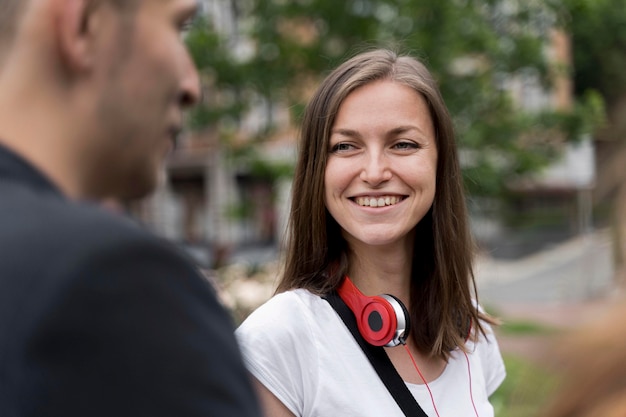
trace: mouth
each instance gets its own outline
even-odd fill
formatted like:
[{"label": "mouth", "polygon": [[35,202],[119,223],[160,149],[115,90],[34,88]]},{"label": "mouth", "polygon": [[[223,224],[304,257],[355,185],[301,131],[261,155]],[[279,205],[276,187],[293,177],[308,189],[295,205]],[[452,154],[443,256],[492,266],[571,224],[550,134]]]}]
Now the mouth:
[{"label": "mouth", "polygon": [[360,206],[365,207],[380,207],[391,206],[399,203],[405,199],[405,196],[391,195],[386,196],[361,196],[352,198],[350,199]]},{"label": "mouth", "polygon": [[172,146],[172,151],[176,150],[178,146],[179,140],[182,133],[182,128],[178,126],[173,126],[168,129],[168,135],[169,135]]}]

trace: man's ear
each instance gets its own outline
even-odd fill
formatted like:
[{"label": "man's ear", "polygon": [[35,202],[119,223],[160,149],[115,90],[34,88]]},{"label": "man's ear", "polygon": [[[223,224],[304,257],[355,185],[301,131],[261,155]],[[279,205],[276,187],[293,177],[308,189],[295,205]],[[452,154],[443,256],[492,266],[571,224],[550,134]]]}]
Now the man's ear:
[{"label": "man's ear", "polygon": [[99,0],[55,0],[55,33],[60,54],[69,71],[82,71],[89,70],[94,64],[94,54],[96,53],[97,37],[101,24],[100,17],[98,12],[101,7]]}]

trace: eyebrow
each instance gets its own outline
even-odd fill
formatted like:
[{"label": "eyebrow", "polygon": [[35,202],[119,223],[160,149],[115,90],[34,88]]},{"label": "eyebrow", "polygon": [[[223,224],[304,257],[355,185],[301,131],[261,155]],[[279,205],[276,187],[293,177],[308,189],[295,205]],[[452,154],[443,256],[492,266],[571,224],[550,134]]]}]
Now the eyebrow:
[{"label": "eyebrow", "polygon": [[331,135],[338,134],[343,136],[352,137],[360,137],[361,135],[356,131],[351,129],[337,128],[333,128],[331,131]]},{"label": "eyebrow", "polygon": [[194,17],[198,17],[202,7],[201,2],[200,0],[197,0],[193,3],[195,3],[192,9],[192,12]]},{"label": "eyebrow", "polygon": [[[409,131],[417,131],[420,135],[426,136],[426,133],[416,125],[402,125],[404,126],[399,126],[392,129],[387,132],[388,135],[396,135],[408,132]],[[343,136],[352,137],[358,138],[362,135],[357,131],[352,129],[340,128],[335,128],[331,130],[331,134],[338,134]]]},{"label": "eyebrow", "polygon": [[425,133],[419,126],[415,125],[406,125],[404,126],[400,126],[393,129],[389,131],[389,133],[394,134],[399,134],[404,133],[410,131],[416,131],[421,134],[425,136]]},{"label": "eyebrow", "polygon": [[185,6],[184,9],[181,9],[180,14],[185,16],[185,14],[188,18],[193,19],[197,18],[201,10],[201,4],[200,0],[196,0],[191,3],[190,4]]}]

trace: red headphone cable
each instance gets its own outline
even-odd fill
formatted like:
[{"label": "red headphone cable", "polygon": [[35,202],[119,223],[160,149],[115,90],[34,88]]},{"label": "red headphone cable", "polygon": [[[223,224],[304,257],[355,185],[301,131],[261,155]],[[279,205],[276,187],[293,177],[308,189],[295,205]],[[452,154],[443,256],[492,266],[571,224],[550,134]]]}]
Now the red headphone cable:
[{"label": "red headphone cable", "polygon": [[406,343],[402,343],[409,356],[413,364],[419,375],[426,387],[429,393],[434,410],[437,416],[438,417],[440,417],[439,413],[435,404],[434,398],[431,390],[427,382],[416,363],[416,362]]},{"label": "red headphone cable", "polygon": [[[437,417],[440,417],[438,410],[435,404],[434,397],[430,388],[426,380],[420,370],[407,344],[403,342],[403,345],[409,356],[415,368],[427,389],[429,393],[433,407]],[[471,370],[469,359],[467,354],[463,349],[462,351],[466,359],[468,368],[469,384],[470,398],[475,415],[479,417],[475,403],[473,397]]]},{"label": "red headphone cable", "polygon": [[468,368],[469,384],[470,397],[471,401],[476,417],[479,417],[475,403],[474,403],[472,386],[471,369],[469,359],[467,354],[463,349],[462,351],[466,359],[467,364]]}]

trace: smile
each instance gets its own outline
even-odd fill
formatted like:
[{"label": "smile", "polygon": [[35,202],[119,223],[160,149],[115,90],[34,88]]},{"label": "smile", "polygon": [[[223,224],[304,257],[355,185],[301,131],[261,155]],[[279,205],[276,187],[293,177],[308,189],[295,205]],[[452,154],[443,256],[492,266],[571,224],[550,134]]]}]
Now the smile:
[{"label": "smile", "polygon": [[397,196],[385,196],[369,197],[363,196],[365,197],[357,197],[353,199],[358,205],[365,207],[381,207],[394,205],[402,201],[405,197]]}]

